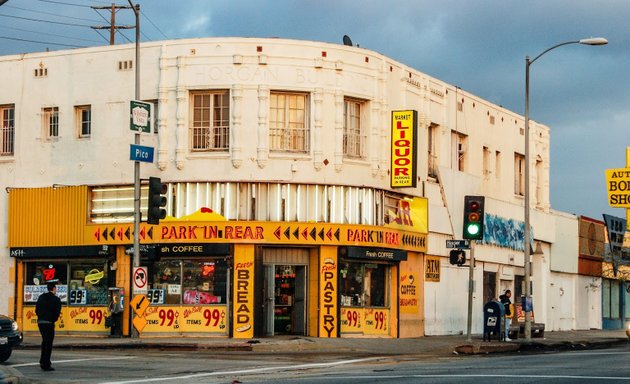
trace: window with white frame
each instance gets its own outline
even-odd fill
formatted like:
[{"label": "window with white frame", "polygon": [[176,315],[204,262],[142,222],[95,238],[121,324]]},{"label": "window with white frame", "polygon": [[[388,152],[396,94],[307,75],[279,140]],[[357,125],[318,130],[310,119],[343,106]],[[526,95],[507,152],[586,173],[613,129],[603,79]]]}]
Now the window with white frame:
[{"label": "window with white frame", "polygon": [[49,139],[55,138],[59,138],[59,112],[58,107],[47,107],[42,109],[42,127],[45,137]]},{"label": "window with white frame", "polygon": [[[203,208],[208,208],[216,214],[228,220],[314,222],[371,225],[381,225],[398,220],[400,202],[405,199],[405,195],[389,192],[367,187],[351,187],[335,185],[321,185],[277,183],[187,182],[168,183],[166,212],[168,216],[179,218],[192,214]],[[128,185],[91,187],[89,222],[105,224],[133,222],[133,185]],[[141,184],[141,215],[145,218],[148,196],[148,184]]]},{"label": "window with white frame", "polygon": [[0,116],[1,120],[0,135],[0,155],[4,156],[13,155],[14,153],[15,118],[14,117],[15,112],[14,105],[0,105]]},{"label": "window with white frame", "polygon": [[344,123],[343,150],[345,156],[353,158],[365,158],[365,151],[366,139],[365,130],[362,126],[362,106],[366,103],[358,99],[346,98],[344,101]]},{"label": "window with white frame", "polygon": [[270,151],[276,151],[306,153],[309,151],[310,137],[310,131],[308,123],[308,95],[303,93],[271,92],[270,99],[269,133],[270,139]]},{"label": "window with white frame", "polygon": [[230,111],[229,102],[229,92],[226,90],[218,91],[196,91],[191,93],[191,113],[190,136],[190,147],[192,152],[215,151],[226,151],[229,147],[229,115]]},{"label": "window with white frame", "polygon": [[525,174],[524,176],[525,168],[525,157],[521,154],[515,153],[514,158],[514,194],[520,196],[524,196],[525,186]]},{"label": "window with white frame", "polygon": [[75,119],[77,132],[79,138],[87,138],[91,136],[91,105],[85,105],[81,106],[75,106]]}]

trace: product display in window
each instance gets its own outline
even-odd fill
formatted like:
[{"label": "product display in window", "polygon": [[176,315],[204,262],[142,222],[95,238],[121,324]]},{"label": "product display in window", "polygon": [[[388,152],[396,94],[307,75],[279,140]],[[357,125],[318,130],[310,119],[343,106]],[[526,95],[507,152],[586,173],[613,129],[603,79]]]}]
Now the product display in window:
[{"label": "product display in window", "polygon": [[154,280],[150,281],[153,303],[160,304],[224,304],[226,298],[227,272],[227,265],[226,260],[220,259],[186,260],[172,260],[155,263],[152,267],[153,271],[151,274]]},{"label": "product display in window", "polygon": [[340,276],[339,283],[341,298],[341,306],[368,307],[383,307],[387,305],[387,297],[386,293],[387,281],[387,265],[375,263],[348,262],[341,263],[339,272]]}]

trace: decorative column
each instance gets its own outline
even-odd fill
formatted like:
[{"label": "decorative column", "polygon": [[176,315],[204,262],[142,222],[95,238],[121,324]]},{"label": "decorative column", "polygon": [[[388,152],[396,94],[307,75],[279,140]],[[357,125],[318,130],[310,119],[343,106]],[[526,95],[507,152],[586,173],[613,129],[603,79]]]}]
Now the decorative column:
[{"label": "decorative column", "polygon": [[334,163],[335,171],[339,172],[342,170],[343,160],[344,124],[343,119],[344,99],[343,92],[339,90],[335,91],[334,115],[335,113],[334,132],[335,139],[334,148]]},{"label": "decorative column", "polygon": [[321,142],[323,122],[323,91],[320,87],[314,90],[314,116],[313,143],[313,163],[314,167],[317,171],[321,170],[322,166],[322,160],[323,154],[321,146]]},{"label": "decorative column", "polygon": [[157,164],[159,169],[163,171],[167,168],[168,160],[168,144],[167,135],[168,101],[168,88],[167,81],[168,59],[166,56],[166,45],[162,45],[161,50],[161,56],[159,62],[160,73],[158,91],[158,114],[157,118],[158,132],[158,143]]},{"label": "decorative column", "polygon": [[187,91],[184,79],[185,58],[182,56],[178,56],[177,61],[178,77],[178,81],[176,89],[176,98],[177,100],[176,115],[177,126],[176,131],[176,167],[180,170],[184,168],[185,158],[187,151],[188,137],[186,128],[188,113],[188,102]]},{"label": "decorative column", "polygon": [[258,100],[259,104],[258,113],[258,135],[257,158],[257,163],[260,168],[264,168],[267,164],[269,152],[268,143],[269,141],[268,124],[269,96],[269,88],[263,86],[259,86],[258,93]]},{"label": "decorative column", "polygon": [[232,102],[230,107],[232,115],[230,131],[231,142],[230,143],[232,164],[234,168],[239,168],[242,164],[242,109],[242,103],[243,93],[242,86],[238,85],[233,85],[231,92]]}]

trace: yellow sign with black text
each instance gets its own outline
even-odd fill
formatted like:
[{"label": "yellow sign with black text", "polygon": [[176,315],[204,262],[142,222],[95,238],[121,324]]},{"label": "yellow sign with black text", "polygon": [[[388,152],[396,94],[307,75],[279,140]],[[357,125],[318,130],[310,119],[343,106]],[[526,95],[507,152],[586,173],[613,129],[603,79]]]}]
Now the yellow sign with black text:
[{"label": "yellow sign with black text", "polygon": [[611,207],[624,208],[630,208],[630,168],[622,168],[618,169],[606,169],[606,179],[609,204]]},{"label": "yellow sign with black text", "polygon": [[425,281],[430,282],[440,282],[440,270],[441,258],[436,256],[426,256],[425,261]]}]

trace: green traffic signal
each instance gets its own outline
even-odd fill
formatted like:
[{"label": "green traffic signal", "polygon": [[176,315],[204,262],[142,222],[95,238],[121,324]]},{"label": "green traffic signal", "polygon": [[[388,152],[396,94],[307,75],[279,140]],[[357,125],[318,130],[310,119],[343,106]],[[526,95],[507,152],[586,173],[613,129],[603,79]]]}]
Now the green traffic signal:
[{"label": "green traffic signal", "polygon": [[485,196],[465,196],[463,222],[463,238],[470,240],[483,240],[484,210]]}]

